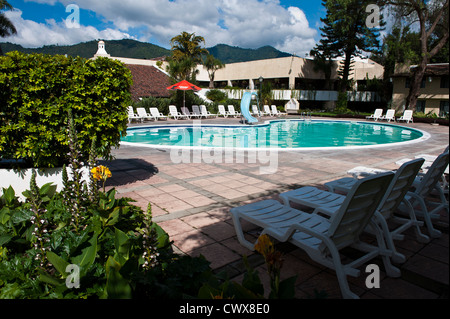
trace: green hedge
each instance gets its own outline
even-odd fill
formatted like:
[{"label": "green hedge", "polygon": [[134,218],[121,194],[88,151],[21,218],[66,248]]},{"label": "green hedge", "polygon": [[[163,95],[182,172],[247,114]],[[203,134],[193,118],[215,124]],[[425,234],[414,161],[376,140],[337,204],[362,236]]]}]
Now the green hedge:
[{"label": "green hedge", "polygon": [[29,55],[16,52],[12,52],[0,58],[0,158],[25,160],[28,166],[37,167],[56,167],[66,163],[69,150],[69,141],[67,131],[68,110],[72,109],[81,153],[80,160],[87,160],[93,135],[97,138],[97,155],[109,159],[111,148],[119,145],[121,135],[126,134],[127,122],[127,107],[131,101],[130,88],[132,84],[131,72],[120,62],[106,58],[91,60],[80,58],[34,54]]}]

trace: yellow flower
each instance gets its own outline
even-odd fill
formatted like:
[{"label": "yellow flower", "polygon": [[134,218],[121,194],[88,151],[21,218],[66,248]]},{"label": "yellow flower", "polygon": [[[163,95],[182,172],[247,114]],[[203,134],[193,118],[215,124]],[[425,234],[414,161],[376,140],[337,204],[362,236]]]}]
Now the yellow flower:
[{"label": "yellow flower", "polygon": [[102,166],[94,167],[91,171],[92,175],[93,173],[93,178],[99,181],[106,181],[106,179],[111,177],[112,175],[111,171],[106,167],[101,165]]},{"label": "yellow flower", "polygon": [[257,244],[255,246],[255,250],[261,254],[266,258],[271,254],[274,252],[274,246],[268,235],[264,234],[264,235],[259,236]]}]

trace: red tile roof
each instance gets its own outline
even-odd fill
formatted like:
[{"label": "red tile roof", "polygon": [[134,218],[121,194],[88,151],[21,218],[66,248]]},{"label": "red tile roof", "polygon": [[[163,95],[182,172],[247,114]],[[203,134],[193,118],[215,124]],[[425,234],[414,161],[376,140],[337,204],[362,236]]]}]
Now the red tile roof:
[{"label": "red tile roof", "polygon": [[141,98],[148,97],[170,97],[170,92],[166,88],[171,85],[169,76],[152,66],[138,65],[133,65],[127,64],[126,67],[131,71],[133,78],[133,85],[131,88],[131,92],[133,101],[137,101]]}]

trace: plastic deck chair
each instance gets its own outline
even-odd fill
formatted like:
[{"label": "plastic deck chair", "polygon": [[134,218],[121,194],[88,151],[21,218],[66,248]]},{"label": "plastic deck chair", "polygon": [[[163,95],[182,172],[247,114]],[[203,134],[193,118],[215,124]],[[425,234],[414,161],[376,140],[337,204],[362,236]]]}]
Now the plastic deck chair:
[{"label": "plastic deck chair", "polygon": [[206,106],[204,105],[200,105],[200,108],[202,116],[205,116],[206,118],[211,117],[217,117],[217,114],[213,114],[207,110]]},{"label": "plastic deck chair", "polygon": [[189,120],[190,119],[193,117],[199,117],[199,116],[192,113],[191,113],[187,107],[181,107],[182,114],[187,116]]},{"label": "plastic deck chair", "polygon": [[407,123],[412,122],[413,124],[413,111],[411,110],[405,110],[403,115],[399,118],[397,119],[398,123],[400,121],[405,121]]},{"label": "plastic deck chair", "polygon": [[231,116],[236,117],[234,118],[241,116],[241,113],[236,111],[235,110],[234,106],[232,105],[228,105],[228,112],[230,115]]},{"label": "plastic deck chair", "polygon": [[[414,209],[416,216],[424,219],[426,226],[431,237],[438,238],[441,236],[441,232],[433,227],[432,219],[439,217],[438,212],[443,209],[446,209],[449,214],[449,204],[444,192],[439,182],[444,172],[449,164],[449,153],[448,150],[437,157],[424,176],[420,176],[414,181],[413,186],[416,189],[407,193],[405,197]],[[440,201],[438,202],[428,200],[433,191],[437,191]],[[435,207],[430,211],[427,207]],[[399,207],[404,210],[404,206]]]},{"label": "plastic deck chair", "polygon": [[150,112],[151,114],[155,119],[156,120],[161,120],[159,119],[167,120],[168,118],[168,116],[166,116],[160,113],[158,109],[156,108],[150,108]]},{"label": "plastic deck chair", "polygon": [[195,116],[199,118],[205,117],[206,118],[207,116],[202,114],[200,111],[200,109],[198,105],[192,105],[192,110],[193,116]]},{"label": "plastic deck chair", "polygon": [[387,122],[394,121],[395,123],[395,111],[396,110],[391,109],[387,110],[386,114],[380,117],[379,119],[382,120],[386,120]]},{"label": "plastic deck chair", "polygon": [[186,115],[184,115],[180,113],[175,105],[169,105],[169,117],[171,117],[175,119],[175,120],[182,119],[186,119],[189,117]]},{"label": "plastic deck chair", "polygon": [[[393,240],[404,240],[403,232],[411,227],[414,227],[417,239],[420,243],[425,243],[429,242],[430,238],[422,233],[419,226],[423,226],[423,222],[417,221],[413,208],[405,198],[405,196],[410,189],[420,169],[424,162],[424,159],[418,159],[404,163],[397,171],[374,215],[376,221],[382,230],[388,247],[393,253],[393,261],[401,263],[406,261],[405,256],[397,251]],[[336,190],[347,194],[359,180],[354,178],[343,178],[325,184],[330,192],[321,190],[314,187],[306,187],[280,194],[280,198],[283,200],[285,205],[290,205],[291,201],[298,204],[313,208],[322,207],[327,207],[330,214],[337,211],[345,199],[345,195],[333,193]],[[394,215],[394,213],[402,202],[408,207],[409,218],[402,218]],[[393,230],[388,228],[387,220],[391,220],[401,225]]]},{"label": "plastic deck chair", "polygon": [[132,106],[128,106],[128,120],[130,124],[132,121],[133,120],[138,120],[142,121],[142,118],[136,114],[135,115],[134,110]]},{"label": "plastic deck chair", "polygon": [[[282,242],[288,241],[302,249],[315,261],[336,271],[343,298],[358,298],[358,296],[350,290],[346,276],[350,275],[356,277],[361,273],[358,267],[376,257],[381,256],[388,276],[396,277],[400,276],[400,270],[392,265],[389,256],[393,253],[386,248],[381,229],[372,221],[372,217],[394,175],[393,173],[385,173],[358,181],[349,193],[338,210],[331,219],[320,216],[327,208],[318,208],[311,214],[292,208],[274,200],[267,200],[230,209],[238,239],[242,245],[254,251],[254,244],[245,239],[241,224],[241,218],[262,228],[264,233]],[[351,263],[343,264],[340,255],[340,250],[350,246],[356,248],[366,253]],[[370,223],[377,237],[378,247],[361,242],[360,236],[363,231]]]},{"label": "plastic deck chair", "polygon": [[222,116],[225,118],[227,118],[229,114],[225,109],[225,106],[223,105],[219,105],[218,108],[219,114],[217,115]]},{"label": "plastic deck chair", "polygon": [[278,111],[278,110],[276,106],[277,105],[271,105],[272,114],[276,116],[287,115],[287,113]]},{"label": "plastic deck chair", "polygon": [[377,121],[382,117],[383,109],[376,109],[372,115],[366,117],[366,119],[372,119],[376,121]]},{"label": "plastic deck chair", "polygon": [[150,120],[154,119],[154,116],[146,112],[145,108],[137,108],[136,110],[138,114],[138,116],[141,120],[150,119]]},{"label": "plastic deck chair", "polygon": [[264,105],[264,110],[265,114],[270,115],[268,116],[273,117],[274,115],[270,109],[271,108],[267,105]]}]

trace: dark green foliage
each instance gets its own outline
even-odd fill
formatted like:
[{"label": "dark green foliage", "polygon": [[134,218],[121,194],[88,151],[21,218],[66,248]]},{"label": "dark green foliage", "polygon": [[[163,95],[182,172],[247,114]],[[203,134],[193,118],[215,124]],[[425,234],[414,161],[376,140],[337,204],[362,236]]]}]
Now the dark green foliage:
[{"label": "dark green foliage", "polygon": [[127,108],[131,99],[129,91],[132,83],[130,71],[120,62],[105,58],[90,60],[60,56],[53,56],[33,54],[29,55],[16,52],[12,52],[0,58],[0,158],[23,159],[32,167],[56,167],[67,163],[69,150],[69,138],[67,133],[68,111],[72,110],[80,153],[80,161],[87,162],[91,146],[91,140],[94,135],[97,141],[96,150],[98,156],[108,158],[112,147],[118,146],[122,134],[126,134],[127,122]]},{"label": "dark green foliage", "polygon": [[368,27],[366,23],[366,19],[369,15],[366,11],[367,6],[374,3],[370,0],[322,0],[323,4],[327,11],[326,17],[320,19],[325,25],[320,29],[322,32],[322,38],[313,50],[318,55],[327,59],[339,57],[346,57],[339,73],[342,79],[339,91],[343,92],[347,90],[349,76],[352,71],[352,58],[359,56],[364,52],[374,52],[379,51],[379,36],[384,24],[382,15],[378,26],[373,28]]}]

